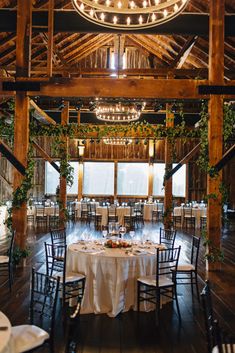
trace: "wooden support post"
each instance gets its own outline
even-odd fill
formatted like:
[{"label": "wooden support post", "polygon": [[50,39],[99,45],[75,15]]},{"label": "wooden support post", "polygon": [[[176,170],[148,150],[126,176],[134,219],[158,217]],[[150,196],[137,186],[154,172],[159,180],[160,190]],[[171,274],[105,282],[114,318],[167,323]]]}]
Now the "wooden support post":
[{"label": "wooden support post", "polygon": [[154,151],[155,149],[154,142],[151,138],[149,141],[149,172],[148,189],[148,197],[153,195],[153,169]]},{"label": "wooden support post", "polygon": [[[30,0],[18,0],[17,7],[17,25],[16,48],[16,78],[25,77],[29,77],[29,34],[30,12]],[[29,99],[27,96],[26,92],[16,92],[15,101],[14,139],[14,156],[20,161],[23,166],[27,167],[27,157],[29,145]],[[27,205],[25,201],[20,208],[14,208],[12,213],[13,221],[13,227],[16,231],[16,242],[22,250],[26,247],[27,227]],[[16,170],[14,170],[13,188],[14,192],[22,184],[24,177]]]},{"label": "wooden support post", "polygon": [[[164,207],[164,211],[165,215],[164,220],[164,227],[168,229],[171,225],[172,202],[172,178],[165,180],[165,188]],[[165,140],[165,168],[167,173],[171,171],[172,167],[172,147],[171,143],[167,137]],[[173,127],[174,125],[174,113],[171,112],[171,105],[167,103],[166,108],[166,127]]]},{"label": "wooden support post", "polygon": [[52,77],[53,59],[53,44],[54,26],[54,0],[49,0],[48,7],[48,49],[47,68],[47,75],[50,77]]},{"label": "wooden support post", "polygon": [[[23,166],[27,167],[27,156],[29,145],[29,99],[26,95],[26,93],[17,93],[15,99],[15,109],[14,132],[14,154],[16,158],[20,161]],[[12,216],[13,216],[13,227],[16,231],[16,242],[22,250],[26,247],[27,227],[27,205],[25,201],[20,208],[14,208]],[[15,169],[14,174],[13,187],[14,191],[19,187],[20,187],[24,178],[20,172]]]},{"label": "wooden support post", "polygon": [[83,196],[83,170],[84,168],[83,161],[80,161],[79,164],[78,181],[78,201],[79,199],[80,201]]},{"label": "wooden support post", "polygon": [[31,0],[18,0],[17,5],[17,25],[16,48],[16,78],[23,77],[29,77],[30,65],[30,59],[29,61],[30,53],[30,47],[29,43],[30,39],[30,6]]},{"label": "wooden support post", "polygon": [[116,159],[114,162],[114,200],[117,199],[117,182],[118,166],[118,162]]},{"label": "wooden support post", "polygon": [[[209,45],[209,84],[214,85],[224,85],[224,22],[225,0],[210,0]],[[210,166],[214,166],[221,160],[223,152],[223,96],[219,95],[211,95],[209,102],[208,138],[209,146],[209,160]],[[219,189],[222,178],[222,174],[221,171],[217,177],[213,177],[208,176],[207,195],[216,195],[216,198],[212,197],[208,199],[207,230],[207,236],[213,247],[219,249],[221,244],[221,217],[222,213],[221,202],[221,194]],[[218,269],[220,265],[217,261],[216,263],[208,262],[206,267],[210,270]],[[208,250],[211,251],[210,247]]]},{"label": "wooden support post", "polygon": [[[65,211],[67,204],[67,187],[66,178],[62,176],[60,176],[60,200],[61,204],[60,215],[60,220],[62,224],[65,222],[66,218]],[[67,101],[65,101],[65,105],[61,113],[61,124],[64,125],[68,124],[69,122],[69,102]],[[66,151],[66,156],[68,153],[68,137],[63,137],[63,140]]]}]

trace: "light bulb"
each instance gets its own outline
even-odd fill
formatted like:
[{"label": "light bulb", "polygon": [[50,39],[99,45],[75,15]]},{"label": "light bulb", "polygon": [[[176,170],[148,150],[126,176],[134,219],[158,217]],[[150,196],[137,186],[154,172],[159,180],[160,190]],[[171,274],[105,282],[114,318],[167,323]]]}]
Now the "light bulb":
[{"label": "light bulb", "polygon": [[106,0],[106,6],[109,7],[110,5],[110,0]]},{"label": "light bulb", "polygon": [[94,10],[92,8],[90,11],[90,16],[93,17],[94,15]]},{"label": "light bulb", "polygon": [[165,9],[163,12],[164,17],[167,17],[168,13],[169,12]]},{"label": "light bulb", "polygon": [[135,6],[135,2],[133,1],[130,2],[130,7],[133,9]]},{"label": "light bulb", "polygon": [[154,21],[156,20],[156,16],[154,12],[151,17],[153,22]]},{"label": "light bulb", "polygon": [[122,6],[122,2],[120,1],[118,1],[117,7],[120,9]]},{"label": "light bulb", "polygon": [[141,15],[139,18],[139,23],[142,24],[143,22],[143,17]]},{"label": "light bulb", "polygon": [[155,5],[159,5],[160,1],[159,0],[155,0]]},{"label": "light bulb", "polygon": [[80,8],[81,11],[84,11],[84,5],[85,4],[81,3]]},{"label": "light bulb", "polygon": [[104,13],[101,13],[100,17],[102,21],[104,21],[105,17]]},{"label": "light bulb", "polygon": [[127,20],[127,25],[130,25],[131,21],[130,17],[128,17]]},{"label": "light bulb", "polygon": [[178,10],[178,5],[176,3],[174,6],[174,11],[177,12]]},{"label": "light bulb", "polygon": [[117,16],[114,16],[113,19],[113,23],[116,24],[117,24],[118,21]]},{"label": "light bulb", "polygon": [[147,1],[145,0],[143,2],[143,8],[146,8],[147,6]]}]

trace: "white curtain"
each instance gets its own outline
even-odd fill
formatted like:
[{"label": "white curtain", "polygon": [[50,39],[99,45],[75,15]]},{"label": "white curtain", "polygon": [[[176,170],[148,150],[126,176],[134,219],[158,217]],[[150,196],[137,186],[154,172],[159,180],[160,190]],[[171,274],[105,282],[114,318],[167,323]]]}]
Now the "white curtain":
[{"label": "white curtain", "polygon": [[117,195],[129,195],[144,196],[148,195],[148,180],[149,168],[148,163],[118,163],[117,184]]},{"label": "white curtain", "polygon": [[87,195],[114,195],[114,163],[108,162],[107,163],[103,162],[84,162],[84,170],[83,189],[83,193]]}]

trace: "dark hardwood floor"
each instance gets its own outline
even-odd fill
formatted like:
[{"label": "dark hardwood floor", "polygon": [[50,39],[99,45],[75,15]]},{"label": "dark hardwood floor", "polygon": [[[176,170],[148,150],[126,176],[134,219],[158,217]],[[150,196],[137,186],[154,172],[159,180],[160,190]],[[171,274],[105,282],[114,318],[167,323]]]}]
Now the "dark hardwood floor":
[{"label": "dark hardwood floor", "polygon": [[[196,297],[192,298],[190,286],[178,286],[178,295],[182,321],[180,326],[173,303],[165,304],[162,309],[160,326],[156,328],[154,312],[140,313],[139,318],[136,312],[132,311],[120,314],[115,318],[110,318],[106,315],[81,315],[79,320],[69,321],[65,325],[61,319],[61,312],[58,313],[58,322],[56,336],[56,353],[68,352],[87,353],[173,353],[206,353],[204,325],[201,307]],[[225,261],[221,266],[221,270],[216,272],[205,272],[204,248],[201,244],[199,263],[200,290],[203,288],[205,278],[209,278],[211,282],[215,311],[223,327],[231,334],[235,333],[235,225],[235,221],[231,220],[223,230],[222,244],[225,255]],[[0,310],[6,314],[14,325],[28,322],[29,296],[29,281],[32,265],[38,270],[44,270],[45,260],[43,243],[49,239],[49,235],[46,230],[29,227],[28,245],[31,249],[31,256],[27,260],[27,266],[23,268],[16,268],[13,289],[9,294],[8,286],[1,283],[0,292]],[[69,224],[67,228],[68,243],[78,240],[84,232],[91,232],[94,237],[102,236],[100,232],[95,231],[93,226],[88,226],[79,222]],[[182,245],[181,258],[189,253],[192,232],[178,229],[176,243]],[[150,223],[145,223],[143,228],[137,230],[137,234],[145,233],[149,238],[158,236],[161,223]],[[4,250],[4,244],[0,245]]]}]

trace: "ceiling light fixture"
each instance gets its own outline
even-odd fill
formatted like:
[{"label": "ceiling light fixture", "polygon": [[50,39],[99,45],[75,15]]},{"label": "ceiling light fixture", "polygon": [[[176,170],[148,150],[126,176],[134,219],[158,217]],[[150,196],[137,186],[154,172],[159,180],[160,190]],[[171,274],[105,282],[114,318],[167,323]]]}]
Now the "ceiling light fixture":
[{"label": "ceiling light fixture", "polygon": [[105,27],[111,28],[128,30],[142,28],[147,28],[155,26],[165,22],[169,21],[180,14],[188,4],[189,0],[134,0],[78,0],[72,0],[73,5],[79,14],[86,19],[92,22]]},{"label": "ceiling light fixture", "polygon": [[103,141],[105,144],[110,145],[120,145],[118,146],[124,145],[128,145],[132,143],[134,141],[130,138],[121,138],[111,137],[109,138],[104,138]]},{"label": "ceiling light fixture", "polygon": [[141,113],[145,106],[145,103],[141,104],[141,108],[140,105],[136,105],[132,103],[120,103],[122,102],[114,103],[107,103],[101,102],[96,104],[96,107],[95,112],[98,119],[103,121],[106,122],[110,122],[121,123],[135,121],[139,119],[141,115]]}]

